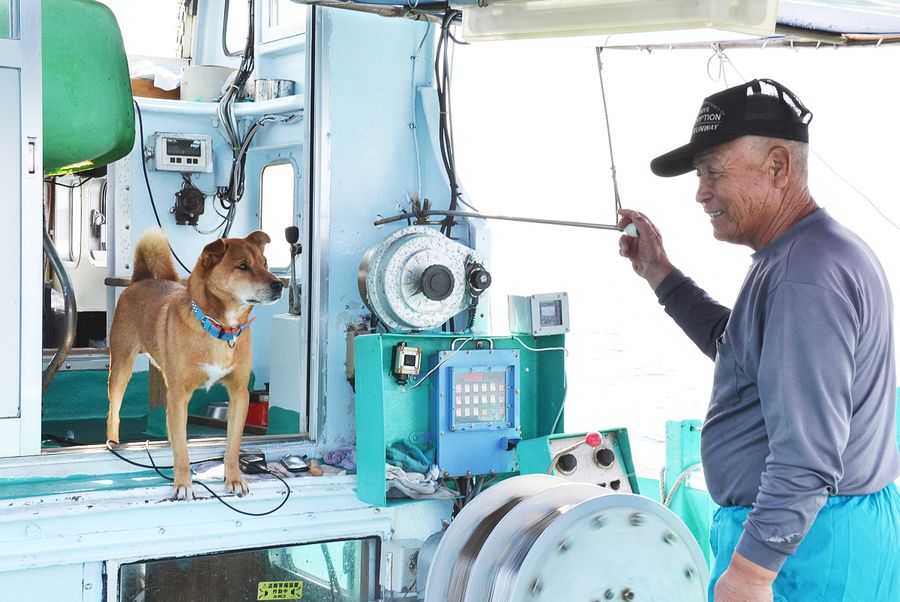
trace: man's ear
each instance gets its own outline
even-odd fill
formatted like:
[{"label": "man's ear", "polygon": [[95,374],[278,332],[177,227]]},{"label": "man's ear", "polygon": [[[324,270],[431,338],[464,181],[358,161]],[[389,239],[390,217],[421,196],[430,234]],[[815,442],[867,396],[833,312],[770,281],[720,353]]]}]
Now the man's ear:
[{"label": "man's ear", "polygon": [[248,235],[245,239],[249,242],[258,246],[261,252],[265,250],[265,245],[271,242],[270,237],[264,232],[260,230],[257,230]]},{"label": "man's ear", "polygon": [[217,240],[207,245],[204,248],[201,255],[201,264],[206,269],[210,269],[219,263],[223,258],[227,249],[227,243],[222,239],[217,239]]},{"label": "man's ear", "polygon": [[769,162],[768,166],[770,175],[772,177],[774,187],[778,189],[784,188],[790,180],[791,173],[793,168],[792,157],[788,149],[782,146],[774,146],[769,152],[768,160]]}]

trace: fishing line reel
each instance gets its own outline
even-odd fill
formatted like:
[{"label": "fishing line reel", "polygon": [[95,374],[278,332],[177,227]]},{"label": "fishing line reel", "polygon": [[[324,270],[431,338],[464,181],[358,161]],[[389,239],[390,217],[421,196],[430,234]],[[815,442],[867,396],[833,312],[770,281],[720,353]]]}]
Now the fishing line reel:
[{"label": "fishing line reel", "polygon": [[472,249],[456,242],[428,227],[422,226],[410,226],[396,232],[366,252],[359,265],[358,282],[361,297],[372,312],[389,330],[403,332],[437,329],[451,318],[467,310],[470,314],[469,328],[480,296],[491,284],[491,277],[479,255]]}]

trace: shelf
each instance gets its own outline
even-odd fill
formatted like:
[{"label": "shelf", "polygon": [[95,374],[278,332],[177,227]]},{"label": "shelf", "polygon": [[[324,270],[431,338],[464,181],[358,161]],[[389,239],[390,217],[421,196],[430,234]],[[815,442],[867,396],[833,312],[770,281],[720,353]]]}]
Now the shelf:
[{"label": "shelf", "polygon": [[[160,114],[201,115],[215,117],[218,106],[218,102],[199,102],[151,98],[138,98],[137,101],[142,111]],[[304,94],[295,94],[290,96],[270,100],[255,102],[234,102],[235,115],[239,118],[257,117],[267,114],[287,114],[304,110]]]}]

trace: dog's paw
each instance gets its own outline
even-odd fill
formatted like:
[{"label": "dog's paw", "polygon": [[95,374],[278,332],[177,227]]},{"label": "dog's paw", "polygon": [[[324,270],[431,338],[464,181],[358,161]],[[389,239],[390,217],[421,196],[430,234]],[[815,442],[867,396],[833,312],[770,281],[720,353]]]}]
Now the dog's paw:
[{"label": "dog's paw", "polygon": [[249,488],[246,482],[243,478],[240,477],[236,478],[226,478],[225,483],[225,492],[242,496],[249,493]]},{"label": "dog's paw", "polygon": [[181,485],[177,484],[173,486],[173,499],[184,500],[190,501],[194,499],[194,495],[192,485],[190,483]]}]

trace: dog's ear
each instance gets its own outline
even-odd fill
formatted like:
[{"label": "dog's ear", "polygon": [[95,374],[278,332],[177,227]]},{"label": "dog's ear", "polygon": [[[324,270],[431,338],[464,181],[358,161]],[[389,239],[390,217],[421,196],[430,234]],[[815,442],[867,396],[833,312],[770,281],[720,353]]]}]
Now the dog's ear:
[{"label": "dog's ear", "polygon": [[200,261],[205,269],[209,269],[213,267],[221,261],[227,249],[227,244],[224,239],[217,239],[217,240],[205,246],[202,252]]},{"label": "dog's ear", "polygon": [[258,246],[261,252],[265,250],[265,245],[271,242],[270,237],[264,232],[260,230],[257,230],[248,235],[245,239],[249,242]]}]

